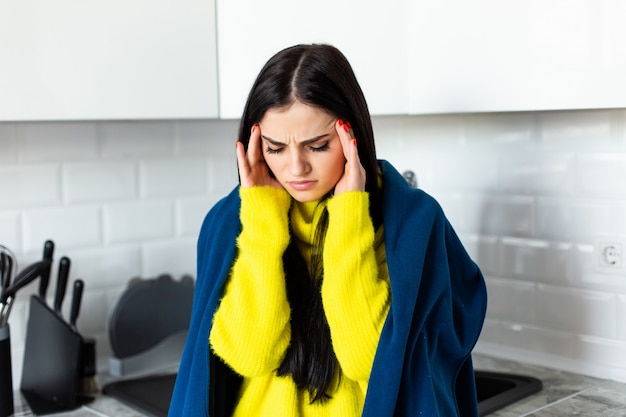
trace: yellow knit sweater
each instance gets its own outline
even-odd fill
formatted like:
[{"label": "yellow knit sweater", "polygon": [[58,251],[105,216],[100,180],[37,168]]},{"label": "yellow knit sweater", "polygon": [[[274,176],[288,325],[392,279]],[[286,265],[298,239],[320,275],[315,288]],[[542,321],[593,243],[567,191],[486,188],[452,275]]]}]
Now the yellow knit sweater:
[{"label": "yellow knit sweater", "polygon": [[[368,195],[364,192],[347,192],[333,197],[322,203],[293,203],[285,190],[266,187],[253,187],[240,189],[242,231],[237,240],[238,254],[225,288],[224,295],[216,312],[210,336],[211,346],[215,353],[244,378],[234,417],[267,416],[275,417],[318,416],[357,417],[361,414],[378,340],[391,303],[382,227],[375,234],[368,209]],[[310,262],[312,238],[324,204],[327,204],[329,216],[328,229],[323,250],[324,280],[322,286],[322,301],[329,325],[335,353],[343,375],[335,380],[329,401],[311,404],[308,392],[299,391],[290,376],[278,377],[275,372],[281,363],[290,342],[290,308],[287,298],[282,256],[289,242],[289,219],[298,246],[306,261]]]}]

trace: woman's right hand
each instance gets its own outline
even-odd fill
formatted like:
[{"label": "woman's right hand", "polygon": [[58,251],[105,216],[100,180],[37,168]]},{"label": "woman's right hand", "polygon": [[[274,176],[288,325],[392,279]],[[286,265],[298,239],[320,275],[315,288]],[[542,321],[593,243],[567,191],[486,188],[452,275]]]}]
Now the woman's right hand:
[{"label": "woman's right hand", "polygon": [[269,186],[277,188],[284,188],[276,179],[271,176],[270,171],[264,158],[261,146],[261,135],[259,126],[256,124],[252,126],[247,152],[244,149],[243,143],[239,141],[236,142],[236,152],[241,186],[244,188],[255,186]]}]

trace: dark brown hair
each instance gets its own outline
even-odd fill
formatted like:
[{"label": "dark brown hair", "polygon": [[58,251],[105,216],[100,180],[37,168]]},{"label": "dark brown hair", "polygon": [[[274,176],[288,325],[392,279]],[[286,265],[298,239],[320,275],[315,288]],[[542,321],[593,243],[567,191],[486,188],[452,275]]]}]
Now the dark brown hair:
[{"label": "dark brown hair", "polygon": [[[365,98],[347,58],[335,46],[314,44],[310,45],[298,45],[284,49],[269,59],[260,72],[249,94],[240,123],[238,138],[247,150],[252,125],[259,123],[269,109],[285,108],[297,101],[301,103],[319,108],[336,117],[351,123],[361,162],[366,172],[365,190],[369,196],[369,209],[375,228],[382,223],[381,202],[381,192],[378,182],[378,168],[371,119]],[[300,390],[309,390],[311,402],[322,401],[330,397],[329,391],[335,374],[340,371],[333,348],[328,325],[323,308],[320,289],[323,278],[321,255],[327,222],[327,213],[323,214],[313,244],[314,250],[310,269],[292,241],[283,257],[288,297],[291,308],[291,342],[284,359],[277,371],[278,375],[290,375]]]}]

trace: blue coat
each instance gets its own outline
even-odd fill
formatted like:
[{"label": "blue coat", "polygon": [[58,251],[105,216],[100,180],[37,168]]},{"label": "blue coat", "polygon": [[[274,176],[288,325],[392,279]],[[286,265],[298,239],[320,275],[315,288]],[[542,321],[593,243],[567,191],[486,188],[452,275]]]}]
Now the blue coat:
[{"label": "blue coat", "polygon": [[[471,260],[437,202],[423,191],[410,188],[400,174],[387,161],[381,161],[383,176],[383,219],[387,260],[391,286],[391,307],[382,331],[373,365],[362,417],[421,416],[478,416],[471,352],[479,336],[485,316],[487,300],[485,282],[477,265]],[[211,354],[208,341],[213,316],[222,295],[223,287],[235,257],[236,239],[240,232],[238,187],[215,205],[206,216],[199,236],[197,278],[190,328],[171,402],[169,416],[191,417],[228,415],[235,400],[240,379]]]}]

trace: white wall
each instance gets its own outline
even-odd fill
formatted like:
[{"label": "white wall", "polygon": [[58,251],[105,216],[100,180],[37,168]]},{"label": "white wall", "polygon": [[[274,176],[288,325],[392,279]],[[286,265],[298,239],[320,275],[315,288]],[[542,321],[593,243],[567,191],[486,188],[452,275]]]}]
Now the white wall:
[{"label": "white wall", "polygon": [[[626,127],[626,110],[588,111],[380,117],[374,119],[379,157],[390,160],[400,170],[412,169],[417,175],[420,187],[437,197],[469,250],[486,274],[490,296],[488,318],[477,349],[483,352],[537,362],[626,382],[626,267],[610,268],[600,266],[597,242],[618,242],[626,252]],[[0,242],[18,253],[21,267],[40,258],[45,238],[56,241],[56,260],[65,254],[72,259],[71,279],[84,278],[86,295],[79,321],[81,332],[97,337],[99,357],[104,358],[110,353],[106,337],[106,316],[128,280],[134,276],[152,277],[165,272],[178,276],[195,272],[195,243],[200,223],[207,210],[236,183],[234,144],[236,121],[175,121],[24,123],[0,123]],[[15,383],[20,381],[29,294],[37,290],[35,284],[22,292],[10,319]]]}]

